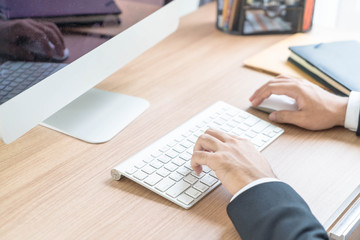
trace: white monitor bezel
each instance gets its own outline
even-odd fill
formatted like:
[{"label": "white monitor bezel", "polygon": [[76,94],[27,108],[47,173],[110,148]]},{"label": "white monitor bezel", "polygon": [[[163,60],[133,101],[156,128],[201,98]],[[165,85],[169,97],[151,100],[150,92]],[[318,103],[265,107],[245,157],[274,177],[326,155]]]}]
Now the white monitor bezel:
[{"label": "white monitor bezel", "polygon": [[179,23],[178,8],[178,1],[173,1],[139,22],[73,62],[67,66],[11,99],[0,106],[0,137],[6,143],[12,142],[86,92],[128,63],[152,47],[172,33],[177,29]]}]

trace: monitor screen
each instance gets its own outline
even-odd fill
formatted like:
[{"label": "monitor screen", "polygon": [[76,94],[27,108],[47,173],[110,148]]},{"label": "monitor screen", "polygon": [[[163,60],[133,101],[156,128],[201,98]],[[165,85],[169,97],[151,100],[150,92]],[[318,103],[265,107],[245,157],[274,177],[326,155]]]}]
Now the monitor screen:
[{"label": "monitor screen", "polygon": [[[104,79],[175,31],[178,24],[178,7],[176,1],[166,4],[161,0],[12,0],[0,0],[0,136],[4,142],[10,143],[41,122],[46,126],[86,141],[96,143],[107,141],[145,110],[149,105],[147,100],[92,88]],[[91,134],[88,129],[94,129]]]}]

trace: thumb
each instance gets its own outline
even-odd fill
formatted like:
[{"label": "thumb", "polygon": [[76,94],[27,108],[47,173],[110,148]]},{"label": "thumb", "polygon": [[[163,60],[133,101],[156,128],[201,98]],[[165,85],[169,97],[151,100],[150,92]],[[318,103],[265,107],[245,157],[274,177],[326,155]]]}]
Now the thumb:
[{"label": "thumb", "polygon": [[288,123],[297,125],[298,120],[299,122],[300,116],[300,112],[298,111],[288,111],[284,110],[282,111],[275,111],[270,114],[269,117],[270,120],[275,122],[282,123]]}]

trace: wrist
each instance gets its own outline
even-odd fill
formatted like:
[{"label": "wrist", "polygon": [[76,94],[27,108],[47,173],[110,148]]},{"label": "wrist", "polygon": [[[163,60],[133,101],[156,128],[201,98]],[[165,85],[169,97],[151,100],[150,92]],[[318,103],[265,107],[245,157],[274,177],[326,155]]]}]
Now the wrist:
[{"label": "wrist", "polygon": [[263,169],[259,171],[258,169],[252,169],[250,173],[243,172],[243,170],[238,169],[238,171],[235,171],[229,176],[231,180],[228,182],[223,182],[223,184],[232,195],[236,194],[238,192],[248,185],[260,180],[261,179],[277,179],[277,178],[271,169]]},{"label": "wrist", "polygon": [[345,121],[346,113],[348,102],[348,98],[346,97],[338,97],[339,101],[338,99],[337,104],[335,104],[334,114],[335,116],[335,125],[338,126],[343,126],[345,125]]}]

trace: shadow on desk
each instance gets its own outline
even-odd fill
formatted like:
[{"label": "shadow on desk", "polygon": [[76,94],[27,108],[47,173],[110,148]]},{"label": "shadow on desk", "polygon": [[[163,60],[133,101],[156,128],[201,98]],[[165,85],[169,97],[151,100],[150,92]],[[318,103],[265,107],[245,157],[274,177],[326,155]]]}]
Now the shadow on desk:
[{"label": "shadow on desk", "polygon": [[[146,208],[158,208],[158,211],[167,211],[176,217],[183,218],[185,216],[192,215],[196,220],[195,224],[203,224],[211,222],[221,229],[221,239],[237,239],[238,235],[229,218],[227,217],[226,208],[232,196],[221,185],[204,198],[193,207],[188,210],[182,208],[164,198],[134,182],[124,177],[119,181],[110,180],[105,183],[106,184],[128,196],[144,203],[144,204],[138,208],[145,208],[139,211],[146,211]],[[227,222],[223,220],[227,218]]]}]

